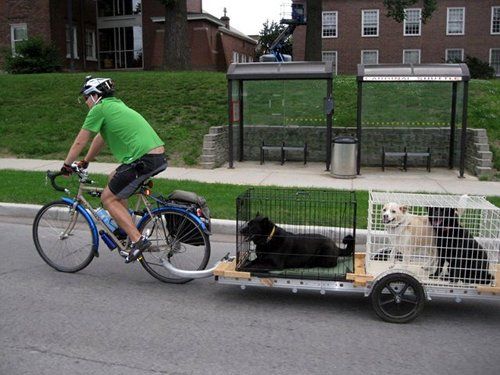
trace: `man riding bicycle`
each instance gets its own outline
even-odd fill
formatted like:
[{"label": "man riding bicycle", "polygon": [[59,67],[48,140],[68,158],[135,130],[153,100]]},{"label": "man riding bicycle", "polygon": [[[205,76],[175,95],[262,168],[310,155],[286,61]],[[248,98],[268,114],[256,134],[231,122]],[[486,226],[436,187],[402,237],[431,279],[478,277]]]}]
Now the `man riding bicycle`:
[{"label": "man riding bicycle", "polygon": [[105,145],[109,147],[112,154],[122,164],[110,174],[108,183],[101,195],[101,200],[104,206],[117,223],[127,234],[131,242],[131,250],[124,262],[129,263],[140,257],[141,253],[151,246],[151,242],[140,234],[133,222],[129,212],[127,199],[135,192],[146,179],[159,173],[167,168],[167,163],[164,151],[164,143],[146,120],[137,112],[127,106],[120,100],[114,97],[114,82],[108,78],[92,78],[88,76],[85,80],[81,92],[89,109],[87,116],[83,125],[68,153],[61,170],[64,174],[69,175],[73,173],[71,165],[79,156],[93,135],[93,139],[85,157],[77,164],[81,168],[86,169],[91,161],[96,157]]}]

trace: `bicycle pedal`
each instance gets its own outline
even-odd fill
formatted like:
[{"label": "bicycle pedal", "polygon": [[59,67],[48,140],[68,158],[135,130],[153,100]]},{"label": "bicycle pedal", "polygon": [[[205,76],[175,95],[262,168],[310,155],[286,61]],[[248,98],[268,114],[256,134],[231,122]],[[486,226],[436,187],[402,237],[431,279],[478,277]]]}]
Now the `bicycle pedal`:
[{"label": "bicycle pedal", "polygon": [[119,255],[123,257],[124,258],[126,258],[127,257],[129,253],[127,251],[121,250],[119,251]]}]

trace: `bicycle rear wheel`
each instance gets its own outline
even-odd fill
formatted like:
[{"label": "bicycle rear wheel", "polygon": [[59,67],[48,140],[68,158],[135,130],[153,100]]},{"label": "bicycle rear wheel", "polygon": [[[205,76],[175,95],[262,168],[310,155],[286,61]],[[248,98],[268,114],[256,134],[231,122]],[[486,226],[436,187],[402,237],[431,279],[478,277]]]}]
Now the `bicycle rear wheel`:
[{"label": "bicycle rear wheel", "polygon": [[32,233],[35,246],[39,254],[48,265],[59,271],[71,273],[79,271],[88,266],[94,257],[94,245],[97,241],[86,218],[71,204],[62,200],[52,202],[42,207],[37,214],[34,220]]},{"label": "bicycle rear wheel", "polygon": [[161,281],[169,283],[185,283],[191,281],[191,278],[184,278],[171,274],[163,265],[163,261],[168,261],[177,268],[183,270],[204,270],[210,258],[210,244],[208,236],[201,228],[198,223],[186,214],[165,208],[154,212],[152,216],[147,218],[139,227],[139,231],[151,241],[152,245],[148,251],[143,252],[140,262],[143,267],[154,277]]}]

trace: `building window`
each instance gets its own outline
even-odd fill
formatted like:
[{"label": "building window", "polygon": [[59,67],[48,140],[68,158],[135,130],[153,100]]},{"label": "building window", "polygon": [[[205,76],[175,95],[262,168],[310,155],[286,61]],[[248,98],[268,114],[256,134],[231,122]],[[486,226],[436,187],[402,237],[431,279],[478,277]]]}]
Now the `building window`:
[{"label": "building window", "polygon": [[362,36],[367,37],[377,37],[379,34],[379,10],[362,10]]},{"label": "building window", "polygon": [[490,66],[492,66],[494,68],[496,76],[500,76],[500,49],[490,49]]},{"label": "building window", "polygon": [[420,57],[421,51],[418,49],[414,50],[404,50],[403,53],[403,63],[406,64],[420,64]]},{"label": "building window", "polygon": [[27,24],[23,23],[21,24],[12,24],[11,27],[11,44],[12,54],[15,55],[16,53],[16,45],[20,42],[27,39]]},{"label": "building window", "polygon": [[447,8],[447,26],[446,35],[464,35],[465,31],[465,8]]},{"label": "building window", "polygon": [[73,58],[78,58],[77,34],[77,32],[76,27],[72,26],[72,31],[70,34],[69,27],[70,26],[66,26],[66,49],[67,53],[66,57],[71,59],[71,48],[70,37],[72,37],[73,41]]},{"label": "building window", "polygon": [[99,50],[99,65],[100,69],[116,69],[139,68],[143,68],[143,44],[142,27],[138,26],[129,26],[125,27],[103,28],[98,30]]},{"label": "building window", "polygon": [[110,17],[119,16],[134,15],[138,15],[142,13],[142,7],[141,0],[98,0],[97,3],[98,17]]},{"label": "building window", "polygon": [[239,61],[239,53],[235,51],[233,51],[232,58],[232,62],[234,63],[238,63]]},{"label": "building window", "polygon": [[445,60],[448,63],[464,62],[464,50],[462,49],[446,49],[446,53]]},{"label": "building window", "polygon": [[491,26],[491,34],[500,34],[500,6],[494,6],[493,8],[492,6]]},{"label": "building window", "polygon": [[86,59],[89,60],[95,61],[97,60],[96,51],[96,35],[95,31],[91,30],[86,30],[85,35],[85,43]]},{"label": "building window", "polygon": [[421,9],[405,9],[404,32],[404,36],[421,36]]},{"label": "building window", "polygon": [[379,51],[377,50],[364,50],[362,51],[361,52],[361,63],[365,65],[376,64],[378,64],[379,55]]},{"label": "building window", "polygon": [[333,38],[338,36],[337,33],[338,13],[335,11],[331,12],[322,12],[322,37],[325,38]]},{"label": "building window", "polygon": [[337,51],[322,51],[322,61],[327,62],[325,61],[329,61],[333,62],[333,68],[334,74],[337,74]]}]

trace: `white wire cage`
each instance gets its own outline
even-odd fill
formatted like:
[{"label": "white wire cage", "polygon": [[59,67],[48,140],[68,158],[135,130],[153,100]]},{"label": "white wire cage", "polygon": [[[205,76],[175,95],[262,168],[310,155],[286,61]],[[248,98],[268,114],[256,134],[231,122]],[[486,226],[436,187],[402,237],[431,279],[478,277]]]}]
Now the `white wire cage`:
[{"label": "white wire cage", "polygon": [[500,210],[481,196],[420,194],[381,192],[370,192],[368,214],[368,227],[365,263],[367,273],[376,277],[393,270],[405,270],[419,279],[421,283],[428,285],[462,287],[467,288],[479,286],[499,286],[498,280],[500,276],[499,256],[500,240]]}]

